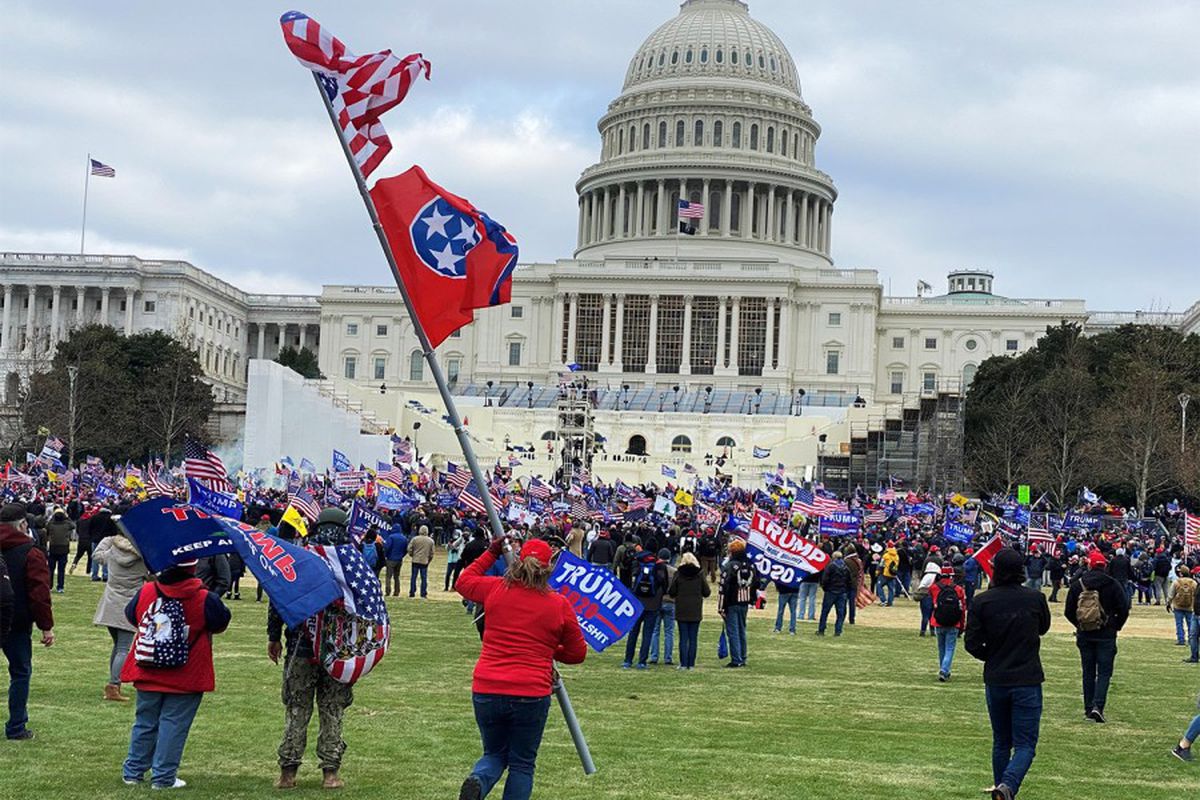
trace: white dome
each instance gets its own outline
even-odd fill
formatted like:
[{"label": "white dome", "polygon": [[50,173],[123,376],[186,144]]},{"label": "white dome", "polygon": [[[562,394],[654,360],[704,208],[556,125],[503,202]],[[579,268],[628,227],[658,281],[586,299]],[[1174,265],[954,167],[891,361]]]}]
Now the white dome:
[{"label": "white dome", "polygon": [[676,79],[692,76],[708,81],[729,79],[773,86],[796,97],[800,97],[800,86],[794,61],[778,36],[766,26],[751,18],[746,4],[740,0],[687,0],[682,4],[680,14],[665,23],[649,36],[635,54],[626,73],[624,90],[662,79]]}]

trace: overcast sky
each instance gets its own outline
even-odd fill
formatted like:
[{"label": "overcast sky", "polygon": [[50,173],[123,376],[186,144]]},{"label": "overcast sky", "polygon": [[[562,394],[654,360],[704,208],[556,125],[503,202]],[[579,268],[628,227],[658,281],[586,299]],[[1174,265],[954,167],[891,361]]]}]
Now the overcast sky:
[{"label": "overcast sky", "polygon": [[[1091,308],[1183,310],[1200,296],[1200,4],[1180,1],[1070,0],[989,3],[750,0],[751,13],[778,33],[796,59],[805,98],[823,129],[816,160],[839,187],[832,251],[838,267],[873,267],[893,294],[911,294],[920,277],[944,291],[946,271],[971,266],[994,270],[998,294],[1085,298]],[[228,0],[194,3],[0,0],[6,34],[0,58],[7,98],[0,119],[0,250],[77,251],[86,152],[117,168],[116,180],[91,179],[87,251],[182,258],[252,291],[317,291],[322,283],[388,283],[385,265],[312,83],[283,45],[277,18],[288,6]],[[460,0],[450,3],[313,0],[300,7],[361,53],[390,47],[400,54],[421,50],[433,63],[433,82],[420,84],[384,121],[396,147],[375,175],[397,174],[413,163],[505,224],[520,240],[523,262],[571,257],[576,237],[575,180],[599,155],[596,121],[620,90],[628,60],[651,31],[678,11],[670,0]]]}]

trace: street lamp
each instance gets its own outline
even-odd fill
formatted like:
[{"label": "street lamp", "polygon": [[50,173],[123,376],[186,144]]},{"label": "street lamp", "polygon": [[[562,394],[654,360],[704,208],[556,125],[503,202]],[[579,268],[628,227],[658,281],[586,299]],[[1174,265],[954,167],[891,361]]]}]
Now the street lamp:
[{"label": "street lamp", "polygon": [[528,402],[527,407],[531,409],[533,404],[533,389],[534,385],[533,381],[527,381],[527,385],[528,393],[527,398]]},{"label": "street lamp", "polygon": [[419,447],[417,443],[417,433],[421,427],[421,421],[413,421],[413,441],[414,455],[419,459]]},{"label": "street lamp", "polygon": [[75,431],[76,409],[76,382],[79,369],[77,365],[68,365],[66,368],[69,379],[69,433],[70,437],[69,442],[68,467],[73,468],[75,462],[74,458],[75,452]]},{"label": "street lamp", "polygon": [[1181,392],[1177,398],[1181,408],[1181,429],[1180,450],[1181,454],[1185,452],[1186,432],[1186,410],[1191,398],[1189,394],[1185,392]]}]

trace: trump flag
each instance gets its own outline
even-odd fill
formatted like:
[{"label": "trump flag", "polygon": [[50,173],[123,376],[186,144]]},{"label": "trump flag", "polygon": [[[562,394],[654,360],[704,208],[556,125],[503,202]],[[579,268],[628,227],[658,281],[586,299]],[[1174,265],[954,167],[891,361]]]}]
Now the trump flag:
[{"label": "trump flag", "polygon": [[415,311],[433,346],[437,346],[456,330],[473,321],[473,310],[508,303],[511,296],[511,278],[517,264],[518,249],[515,237],[464,198],[453,195],[431,181],[420,167],[414,166],[399,176],[379,180],[370,193],[396,262],[398,274],[393,277],[408,289]]}]

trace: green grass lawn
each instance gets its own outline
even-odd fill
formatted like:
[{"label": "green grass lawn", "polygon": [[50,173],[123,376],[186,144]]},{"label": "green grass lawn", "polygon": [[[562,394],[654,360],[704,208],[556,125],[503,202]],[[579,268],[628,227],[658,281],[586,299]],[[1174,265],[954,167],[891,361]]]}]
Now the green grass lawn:
[{"label": "green grass lawn", "polygon": [[[553,706],[539,760],[535,798],[754,798],[971,798],[990,784],[990,740],[979,665],[960,649],[951,683],[936,683],[935,642],[917,637],[915,606],[903,600],[895,609],[868,609],[844,637],[816,639],[810,622],[794,637],[770,633],[774,613],[751,611],[748,670],[723,670],[714,656],[719,629],[715,612],[701,626],[699,669],[687,675],[660,666],[644,672],[620,670],[621,645],[563,672],[600,772],[585,778],[557,705]],[[1167,752],[1192,716],[1200,668],[1178,663],[1186,650],[1174,646],[1170,620],[1161,609],[1135,609],[1135,635],[1122,636],[1106,726],[1082,719],[1077,654],[1059,605],[1042,653],[1048,676],[1039,752],[1021,798],[1101,798],[1178,799],[1200,787],[1200,768],[1171,759]],[[391,599],[394,636],[391,653],[356,690],[355,703],[346,716],[345,794],[374,798],[452,798],[480,750],[470,701],[470,674],[480,645],[462,607],[439,589],[426,601]],[[31,722],[38,739],[27,743],[0,742],[0,798],[105,798],[149,791],[120,784],[120,767],[128,742],[133,706],[100,701],[110,643],[106,632],[89,624],[102,586],[74,575],[64,596],[55,595],[58,642],[50,651],[35,645]],[[233,603],[232,628],[215,642],[218,691],[204,698],[179,773],[190,785],[185,796],[240,799],[270,795],[281,726],[280,670],[265,658],[265,604],[257,604],[251,599]],[[318,795],[315,716],[299,796]]]}]

